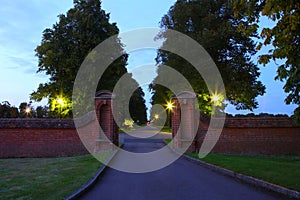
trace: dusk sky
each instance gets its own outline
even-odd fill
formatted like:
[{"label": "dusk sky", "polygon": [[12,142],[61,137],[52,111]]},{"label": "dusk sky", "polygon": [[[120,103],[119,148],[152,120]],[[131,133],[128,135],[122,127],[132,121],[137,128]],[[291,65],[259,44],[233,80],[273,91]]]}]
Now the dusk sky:
[{"label": "dusk sky", "polygon": [[[38,63],[34,50],[41,42],[43,29],[50,28],[58,20],[57,15],[64,14],[73,6],[73,0],[25,0],[2,0],[0,10],[0,91],[0,102],[8,101],[13,105],[18,107],[21,102],[29,102],[29,94],[38,88],[39,83],[47,83],[48,77],[42,74],[36,74]],[[175,0],[151,0],[146,1],[136,0],[102,0],[102,8],[111,15],[110,22],[116,22],[121,32],[139,28],[152,27],[158,27],[160,19],[166,14],[170,7],[174,4]],[[260,80],[267,86],[266,93],[263,97],[258,97],[259,109],[253,111],[258,114],[264,112],[274,114],[279,113],[291,115],[296,106],[294,105],[285,105],[284,100],[286,95],[283,91],[283,83],[274,80],[276,73],[277,65],[274,63],[270,63],[266,67],[260,66],[261,72]],[[136,67],[147,64],[155,64],[154,59],[156,55],[156,50],[144,50],[142,51],[134,52],[130,54],[128,69],[132,70]],[[229,105],[226,112],[233,113],[238,113]],[[155,66],[149,71],[149,76],[155,76]],[[150,93],[145,96],[149,105]],[[144,77],[138,77],[138,74],[134,74],[135,79],[141,79]],[[249,111],[238,112],[241,113],[248,113]]]}]

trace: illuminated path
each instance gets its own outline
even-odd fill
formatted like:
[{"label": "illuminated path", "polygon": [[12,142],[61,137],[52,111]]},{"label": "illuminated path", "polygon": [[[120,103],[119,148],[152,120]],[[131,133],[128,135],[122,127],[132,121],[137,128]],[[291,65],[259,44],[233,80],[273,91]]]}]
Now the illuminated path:
[{"label": "illuminated path", "polygon": [[[153,172],[140,174],[126,173],[109,168],[108,167],[102,176],[92,189],[85,194],[81,199],[122,200],[177,200],[236,200],[252,200],[256,199],[263,200],[272,200],[285,199],[279,197],[274,194],[259,190],[253,187],[239,182],[234,179],[219,174],[188,161],[182,157],[170,165],[160,170]],[[153,151],[164,146],[164,144],[158,140],[159,136],[155,136],[154,139],[141,141],[141,139],[135,140],[127,136],[122,138],[124,145],[124,149],[133,152],[146,152]],[[143,128],[140,132],[149,131],[152,129],[151,128]],[[122,158],[116,157],[115,162]],[[163,134],[161,137],[165,137]]]}]

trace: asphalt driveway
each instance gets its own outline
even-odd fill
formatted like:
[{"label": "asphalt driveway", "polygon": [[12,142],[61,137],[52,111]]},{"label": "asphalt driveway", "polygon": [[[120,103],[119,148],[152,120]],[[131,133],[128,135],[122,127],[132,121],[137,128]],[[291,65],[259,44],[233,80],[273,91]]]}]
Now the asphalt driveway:
[{"label": "asphalt driveway", "polygon": [[[107,168],[93,188],[79,199],[123,200],[178,200],[248,200],[272,200],[287,199],[278,196],[273,193],[258,189],[254,187],[240,182],[232,178],[224,176],[186,160],[185,158],[180,158],[168,166],[154,172],[142,173],[128,173],[115,170],[111,168]],[[141,153],[150,152],[161,148],[165,145],[161,139],[171,137],[167,134],[158,134],[149,138],[135,138],[131,136],[124,135],[120,137],[124,145],[124,149],[131,152],[137,152]],[[141,129],[135,134],[150,135],[156,130],[149,127]],[[117,154],[112,162],[126,162],[121,154]]]}]

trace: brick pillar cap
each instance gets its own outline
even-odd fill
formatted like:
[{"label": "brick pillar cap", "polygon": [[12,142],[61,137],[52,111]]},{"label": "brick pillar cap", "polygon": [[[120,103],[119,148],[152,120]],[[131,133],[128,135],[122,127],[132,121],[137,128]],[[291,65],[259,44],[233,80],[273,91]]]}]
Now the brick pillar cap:
[{"label": "brick pillar cap", "polygon": [[182,91],[172,97],[174,100],[174,98],[181,99],[192,99],[196,98],[196,94],[194,92],[186,91]]},{"label": "brick pillar cap", "polygon": [[111,91],[105,90],[101,90],[97,92],[96,91],[95,99],[115,99],[116,96]]}]

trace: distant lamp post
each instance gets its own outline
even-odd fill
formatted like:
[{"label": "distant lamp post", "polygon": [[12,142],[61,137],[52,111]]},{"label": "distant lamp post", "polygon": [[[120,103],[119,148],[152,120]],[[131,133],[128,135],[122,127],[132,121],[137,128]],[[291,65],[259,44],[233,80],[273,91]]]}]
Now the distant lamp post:
[{"label": "distant lamp post", "polygon": [[30,107],[26,107],[25,111],[27,118],[30,113],[31,111],[31,108]]},{"label": "distant lamp post", "polygon": [[167,102],[166,107],[166,108],[168,111],[168,127],[171,128],[171,111],[173,110],[173,106],[174,107],[172,102]]}]

